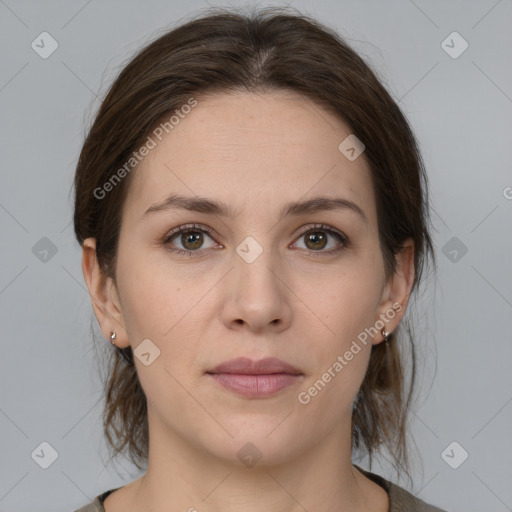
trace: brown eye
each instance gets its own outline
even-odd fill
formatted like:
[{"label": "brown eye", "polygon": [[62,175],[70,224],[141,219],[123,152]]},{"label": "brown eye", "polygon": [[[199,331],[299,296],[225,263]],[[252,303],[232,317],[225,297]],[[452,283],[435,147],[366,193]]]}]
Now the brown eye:
[{"label": "brown eye", "polygon": [[174,229],[163,239],[163,243],[168,249],[177,254],[190,256],[195,253],[200,256],[205,250],[214,248],[216,244],[212,237],[213,232],[210,228],[191,225],[183,225]]},{"label": "brown eye", "polygon": [[189,231],[181,233],[181,242],[183,246],[186,250],[194,250],[199,249],[202,245],[204,241],[203,234],[199,231]]},{"label": "brown eye", "polygon": [[307,233],[304,237],[306,246],[310,249],[315,250],[323,249],[327,243],[327,238],[324,232],[318,231]]},{"label": "brown eye", "polygon": [[317,255],[313,253],[318,253],[319,256],[332,254],[342,250],[349,246],[349,240],[344,234],[333,228],[323,225],[313,226],[313,227],[302,233],[294,244],[294,246],[305,250],[312,255]]}]

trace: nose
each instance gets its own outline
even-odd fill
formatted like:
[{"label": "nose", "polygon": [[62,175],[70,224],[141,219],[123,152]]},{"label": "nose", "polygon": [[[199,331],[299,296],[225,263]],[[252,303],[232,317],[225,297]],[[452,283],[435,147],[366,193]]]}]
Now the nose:
[{"label": "nose", "polygon": [[293,312],[290,302],[291,296],[291,291],[286,285],[287,280],[281,267],[271,260],[271,255],[264,252],[256,260],[251,263],[245,261],[237,255],[234,255],[234,268],[229,274],[226,286],[226,296],[222,312],[222,322],[230,329],[244,329],[259,333],[267,331],[277,333],[286,330],[291,324]]}]

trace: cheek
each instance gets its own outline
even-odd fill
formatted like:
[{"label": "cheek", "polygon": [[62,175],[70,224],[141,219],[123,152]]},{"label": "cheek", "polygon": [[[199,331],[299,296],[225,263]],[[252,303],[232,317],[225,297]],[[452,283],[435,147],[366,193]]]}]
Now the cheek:
[{"label": "cheek", "polygon": [[[191,274],[183,271],[179,265],[173,265],[158,255],[153,255],[148,251],[144,254],[131,253],[118,264],[118,281],[126,330],[133,350],[144,340],[148,339],[158,347],[159,354],[154,363],[147,367],[136,361],[142,384],[150,389],[159,386],[158,379],[163,378],[164,389],[169,386],[170,377],[165,368],[181,381],[189,380],[191,376],[186,373],[198,365],[194,358],[200,350],[205,337],[202,331],[207,317],[205,309],[207,300],[200,300],[219,278],[206,279],[197,277],[197,273]],[[155,371],[147,372],[149,368],[159,371],[157,381],[153,382]]]},{"label": "cheek", "polygon": [[341,343],[350,344],[350,340],[366,328],[370,327],[375,321],[377,306],[380,300],[382,276],[367,267],[359,270],[353,267],[349,269],[345,268],[338,272],[332,271],[326,276],[317,277],[316,283],[303,281],[300,285],[299,295],[305,304],[321,318],[325,327],[325,333],[329,335],[329,339],[335,339],[339,349]]},{"label": "cheek", "polygon": [[[310,405],[304,406],[303,413],[313,421],[318,418],[327,423],[339,421],[342,415],[351,414],[352,403],[362,383],[367,369],[372,347],[371,338],[364,331],[375,323],[376,306],[380,297],[381,277],[378,272],[379,265],[374,263],[374,270],[370,270],[370,266],[356,264],[348,266],[348,262],[344,269],[337,272],[331,272],[329,278],[317,276],[317,283],[322,283],[321,287],[314,287],[309,283],[302,283],[299,296],[309,305],[322,321],[320,328],[323,334],[307,337],[314,343],[305,349],[315,361],[315,370],[301,389],[303,399]],[[305,333],[309,328],[304,324]]]},{"label": "cheek", "polygon": [[[331,280],[328,292],[316,302],[320,317],[327,328],[321,330],[326,335],[308,336],[311,345],[305,348],[310,358],[314,360],[314,370],[300,390],[302,394],[298,397],[302,414],[313,424],[321,423],[325,425],[340,424],[343,417],[351,414],[353,401],[358,392],[367,370],[372,346],[370,336],[362,341],[357,337],[374,322],[375,288],[371,288],[366,280],[356,280],[348,279],[344,281]],[[307,300],[312,301],[314,297],[310,294]]]},{"label": "cheek", "polygon": [[132,250],[128,249],[128,244],[120,242],[117,270],[120,295],[122,299],[123,314],[130,341],[136,345],[141,339],[148,338],[158,340],[165,336],[192,306],[193,295],[197,298],[199,282],[195,283],[196,288],[184,286],[183,277],[179,275],[179,268],[172,267],[162,256],[162,249],[149,250],[135,246]]}]

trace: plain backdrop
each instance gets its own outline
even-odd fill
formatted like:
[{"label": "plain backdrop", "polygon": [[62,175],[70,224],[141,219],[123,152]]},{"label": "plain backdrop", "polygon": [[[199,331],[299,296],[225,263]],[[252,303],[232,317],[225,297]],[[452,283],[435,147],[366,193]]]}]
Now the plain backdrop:
[{"label": "plain backdrop", "polygon": [[[423,499],[453,512],[512,510],[512,341],[512,156],[512,4],[511,0],[453,1],[308,1],[294,0],[291,5],[334,28],[373,66],[412,124],[422,150],[431,186],[435,243],[439,266],[438,286],[427,288],[417,306],[421,334],[418,405],[413,415],[412,433],[421,457],[415,467],[413,492]],[[208,6],[202,1],[46,1],[0,0],[0,31],[1,185],[0,194],[1,252],[0,297],[2,338],[0,426],[1,432],[0,511],[71,511],[89,502],[99,493],[135,479],[139,474],[127,460],[108,466],[100,419],[102,390],[90,330],[92,309],[81,271],[81,251],[73,236],[71,188],[74,170],[86,128],[111,82],[129,57],[158,31],[176,26],[182,18]],[[393,479],[392,469],[384,461],[371,469]]]}]

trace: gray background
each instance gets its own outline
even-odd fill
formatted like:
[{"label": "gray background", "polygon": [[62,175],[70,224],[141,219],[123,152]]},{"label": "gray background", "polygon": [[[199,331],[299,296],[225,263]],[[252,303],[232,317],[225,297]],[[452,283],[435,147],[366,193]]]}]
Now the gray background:
[{"label": "gray background", "polygon": [[[428,288],[418,304],[422,341],[419,386],[422,392],[413,420],[413,435],[422,458],[415,467],[413,493],[450,511],[512,511],[512,379],[510,369],[512,358],[512,222],[512,64],[512,4],[510,0],[460,1],[293,1],[292,5],[337,29],[373,65],[410,120],[420,142],[431,184],[435,244],[439,262],[438,286]],[[1,75],[0,81],[2,180],[0,196],[1,247],[0,303],[2,319],[0,507],[0,511],[70,511],[83,505],[106,489],[126,483],[140,475],[127,461],[108,465],[100,422],[102,392],[89,327],[92,309],[81,271],[81,251],[73,236],[71,183],[84,132],[101,98],[123,62],[161,28],[175,26],[181,18],[207,6],[205,2],[163,1],[0,1]],[[60,46],[49,58],[43,59],[30,46],[43,30],[50,33]],[[470,44],[458,58],[452,58],[440,44],[455,30]],[[30,455],[45,441],[57,451],[59,457],[45,470]],[[460,446],[448,452],[453,465],[466,449],[470,457],[455,470],[440,455],[455,440]],[[389,467],[383,464],[372,469],[392,478]],[[454,52],[461,48],[460,41],[447,39]]]}]

